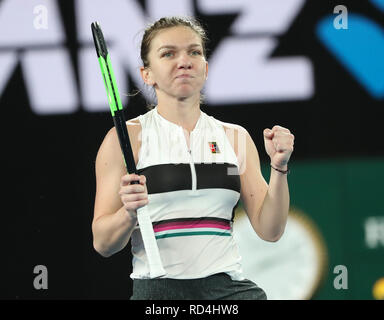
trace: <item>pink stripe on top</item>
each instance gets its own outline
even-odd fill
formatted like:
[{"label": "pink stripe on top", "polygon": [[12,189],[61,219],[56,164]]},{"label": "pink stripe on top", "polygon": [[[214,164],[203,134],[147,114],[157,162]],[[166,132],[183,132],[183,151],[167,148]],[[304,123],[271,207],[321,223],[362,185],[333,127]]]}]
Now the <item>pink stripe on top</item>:
[{"label": "pink stripe on top", "polygon": [[154,232],[158,232],[168,230],[182,229],[191,228],[215,228],[229,230],[231,226],[211,223],[197,223],[187,224],[183,223],[185,224],[168,224],[164,226],[155,226],[154,228]]}]

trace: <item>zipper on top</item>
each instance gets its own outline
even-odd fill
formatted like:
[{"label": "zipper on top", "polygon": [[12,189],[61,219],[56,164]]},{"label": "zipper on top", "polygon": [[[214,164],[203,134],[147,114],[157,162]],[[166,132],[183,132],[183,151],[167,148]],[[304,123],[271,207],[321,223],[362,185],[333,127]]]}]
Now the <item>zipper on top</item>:
[{"label": "zipper on top", "polygon": [[189,162],[191,171],[192,183],[192,191],[196,191],[197,189],[197,179],[195,166],[192,153],[192,140],[193,130],[190,134],[189,139],[190,146],[188,149],[188,146],[186,138],[184,133],[184,129],[181,127],[180,126],[183,135],[186,147],[186,149],[189,155]]},{"label": "zipper on top", "polygon": [[190,164],[192,180],[192,190],[195,191],[196,191],[197,185],[197,180],[195,166],[193,159],[192,152],[193,151],[189,150],[190,158]]}]

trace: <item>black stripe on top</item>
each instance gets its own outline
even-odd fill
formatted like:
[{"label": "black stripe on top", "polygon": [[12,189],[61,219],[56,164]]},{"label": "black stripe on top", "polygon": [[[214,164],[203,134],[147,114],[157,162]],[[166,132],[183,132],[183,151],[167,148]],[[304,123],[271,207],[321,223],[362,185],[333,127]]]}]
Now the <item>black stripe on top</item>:
[{"label": "black stripe on top", "polygon": [[[240,192],[240,179],[236,165],[225,163],[221,164],[214,163],[210,164],[199,164],[195,165],[195,169],[197,178],[197,189],[214,188],[219,188],[228,189]],[[234,170],[237,174],[234,175]]]},{"label": "black stripe on top", "polygon": [[[161,164],[159,165],[150,166],[138,170],[138,174],[146,176],[147,183],[148,194],[186,190],[192,190],[192,177],[190,164]],[[203,164],[195,164],[196,177],[197,181],[197,189],[220,188],[232,190],[240,192],[240,178],[238,174],[232,174],[237,172],[238,173],[236,165],[227,163],[220,164],[216,163],[207,164],[201,163]]]}]

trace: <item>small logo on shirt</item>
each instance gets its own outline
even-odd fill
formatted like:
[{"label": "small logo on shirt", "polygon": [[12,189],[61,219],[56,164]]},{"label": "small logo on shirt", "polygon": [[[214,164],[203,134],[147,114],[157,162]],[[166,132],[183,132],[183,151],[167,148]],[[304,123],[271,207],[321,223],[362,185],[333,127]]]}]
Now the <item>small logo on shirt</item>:
[{"label": "small logo on shirt", "polygon": [[218,147],[216,142],[208,142],[211,152],[212,153],[220,153],[220,151]]}]

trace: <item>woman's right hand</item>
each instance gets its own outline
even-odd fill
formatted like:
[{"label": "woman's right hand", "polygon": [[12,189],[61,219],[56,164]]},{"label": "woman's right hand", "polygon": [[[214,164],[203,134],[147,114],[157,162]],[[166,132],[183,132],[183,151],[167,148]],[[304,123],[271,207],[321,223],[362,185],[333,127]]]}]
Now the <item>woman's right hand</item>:
[{"label": "woman's right hand", "polygon": [[[137,213],[136,210],[148,204],[148,194],[146,184],[146,177],[143,175],[129,174],[125,174],[121,179],[120,189],[119,194],[124,207],[131,217],[137,217]],[[139,184],[130,184],[134,181],[139,181]]]}]

